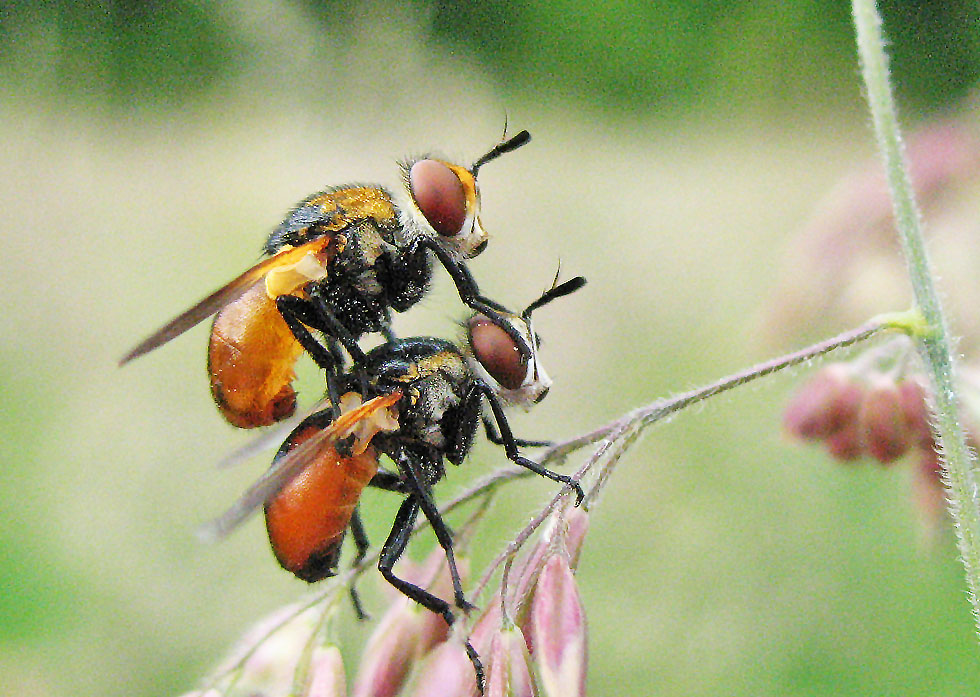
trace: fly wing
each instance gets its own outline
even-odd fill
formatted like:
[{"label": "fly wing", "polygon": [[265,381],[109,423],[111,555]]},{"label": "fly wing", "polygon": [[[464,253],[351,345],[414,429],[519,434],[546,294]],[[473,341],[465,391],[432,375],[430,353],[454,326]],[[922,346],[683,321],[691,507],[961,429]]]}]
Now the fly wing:
[{"label": "fly wing", "polygon": [[257,437],[223,456],[216,464],[217,469],[231,468],[264,451],[271,450],[278,447],[299,424],[314,413],[320,411],[329,405],[329,400],[325,397],[309,407],[278,423],[261,433]]},{"label": "fly wing", "polygon": [[233,505],[219,517],[202,526],[198,531],[198,536],[205,541],[216,541],[226,536],[309,465],[323,457],[334,447],[337,440],[345,435],[360,422],[381,410],[394,405],[403,395],[397,390],[389,394],[373,398],[356,408],[343,414],[334,422],[275,461],[271,467],[251,485]]},{"label": "fly wing", "polygon": [[119,362],[121,366],[153,350],[175,338],[239,298],[256,283],[263,279],[268,272],[279,267],[296,263],[312,252],[319,252],[329,244],[332,238],[328,235],[295,247],[284,250],[252,267],[230,282],[176,317],[129,351]]}]

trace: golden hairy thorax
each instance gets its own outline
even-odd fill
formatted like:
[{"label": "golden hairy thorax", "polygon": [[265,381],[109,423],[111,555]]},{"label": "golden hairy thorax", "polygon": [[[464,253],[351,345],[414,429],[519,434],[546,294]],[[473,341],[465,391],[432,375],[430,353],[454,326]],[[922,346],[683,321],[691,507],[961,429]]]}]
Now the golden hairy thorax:
[{"label": "golden hairy thorax", "polygon": [[305,205],[319,207],[324,214],[325,221],[317,226],[326,231],[340,231],[365,218],[371,218],[386,227],[397,223],[397,214],[393,203],[388,193],[381,188],[373,187],[351,187],[332,191],[317,195],[307,201]]}]

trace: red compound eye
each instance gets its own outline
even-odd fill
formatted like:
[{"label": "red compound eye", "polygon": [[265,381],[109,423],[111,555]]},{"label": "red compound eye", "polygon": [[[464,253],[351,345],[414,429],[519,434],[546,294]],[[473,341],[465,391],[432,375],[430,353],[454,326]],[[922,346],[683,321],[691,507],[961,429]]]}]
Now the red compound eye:
[{"label": "red compound eye", "polygon": [[457,175],[447,165],[435,160],[428,159],[419,161],[412,165],[409,177],[411,193],[419,209],[428,222],[439,235],[449,237],[457,235],[461,230],[467,214],[466,199],[462,183]]},{"label": "red compound eye", "polygon": [[512,338],[502,329],[480,314],[469,320],[468,326],[470,342],[475,358],[500,385],[509,390],[519,389],[524,383],[527,373],[527,365],[524,357]]}]

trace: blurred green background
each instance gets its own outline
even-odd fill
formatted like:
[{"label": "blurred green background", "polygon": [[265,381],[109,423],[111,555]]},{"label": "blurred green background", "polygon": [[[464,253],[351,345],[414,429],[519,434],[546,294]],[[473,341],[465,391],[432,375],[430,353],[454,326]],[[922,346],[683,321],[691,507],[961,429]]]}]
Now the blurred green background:
[{"label": "blurred green background", "polygon": [[[848,5],[841,2],[411,2],[6,2],[0,10],[0,121],[5,324],[0,353],[3,514],[0,519],[0,693],[24,695],[169,695],[189,690],[251,622],[306,590],[275,565],[257,520],[217,547],[199,544],[193,530],[225,507],[266,465],[261,457],[234,471],[215,471],[217,458],[251,437],[224,424],[210,402],[204,370],[205,326],[121,371],[115,362],[135,341],[257,260],[264,236],[296,200],[327,185],[361,181],[397,186],[395,159],[431,149],[469,162],[497,141],[504,123],[533,133],[533,144],[481,171],[485,222],[495,240],[471,268],[491,296],[520,307],[549,284],[560,259],[564,275],[587,275],[587,289],[542,311],[537,322],[555,385],[548,400],[514,421],[525,437],[561,439],[594,427],[641,403],[696,385],[849,326],[831,315],[761,337],[760,322],[779,287],[788,248],[828,188],[874,154],[856,68]],[[786,442],[780,432],[780,407],[805,371],[727,396],[657,428],[626,457],[593,515],[579,576],[590,623],[590,695],[973,695],[980,681],[977,645],[950,534],[923,534],[910,497],[909,468],[841,468],[817,450]],[[980,65],[980,9],[975,2],[892,2],[882,4],[904,120],[911,125],[968,104]],[[480,569],[551,493],[546,481],[512,487],[472,552]],[[396,324],[398,333],[450,335],[463,312],[442,276],[433,295]],[[483,445],[438,490],[444,499],[503,461],[501,452]],[[393,507],[385,496],[367,495],[373,539],[380,540]],[[350,621],[340,634],[352,671],[365,629]],[[909,297],[902,291],[876,299],[874,312],[905,308]],[[306,365],[303,395],[317,396],[316,374]]]}]

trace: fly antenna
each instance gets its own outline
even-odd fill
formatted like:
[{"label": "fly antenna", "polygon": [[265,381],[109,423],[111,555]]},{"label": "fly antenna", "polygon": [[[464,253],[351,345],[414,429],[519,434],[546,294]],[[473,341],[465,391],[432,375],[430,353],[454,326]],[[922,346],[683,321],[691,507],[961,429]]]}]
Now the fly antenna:
[{"label": "fly antenna", "polygon": [[471,172],[475,178],[480,167],[488,162],[497,158],[501,155],[513,151],[529,142],[531,138],[530,134],[527,130],[523,130],[511,138],[502,141],[484,155],[477,159],[470,169]]},{"label": "fly antenna", "polygon": [[529,319],[532,312],[540,307],[549,303],[554,299],[568,295],[576,291],[586,284],[586,279],[580,275],[558,285],[554,285],[548,290],[543,293],[538,299],[534,301],[522,312],[522,316],[525,320]]}]

